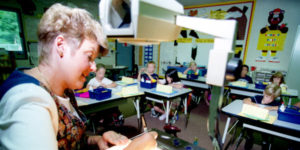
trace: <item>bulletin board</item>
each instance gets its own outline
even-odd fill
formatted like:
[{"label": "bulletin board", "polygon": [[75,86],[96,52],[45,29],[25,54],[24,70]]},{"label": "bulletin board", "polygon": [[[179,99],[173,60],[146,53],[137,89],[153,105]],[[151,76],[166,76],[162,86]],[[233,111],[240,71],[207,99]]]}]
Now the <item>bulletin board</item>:
[{"label": "bulletin board", "polygon": [[[185,15],[196,17],[216,19],[222,19],[235,20],[238,22],[236,46],[235,51],[235,56],[240,58],[244,60],[245,56],[246,58],[248,40],[250,35],[249,35],[254,14],[255,0],[244,0],[242,1],[236,1],[220,3],[210,4],[206,5],[190,6],[185,7]],[[199,49],[204,49],[208,47],[206,44],[213,45],[213,38],[201,33],[195,32],[188,29],[186,32],[188,38],[195,38],[196,43]]]},{"label": "bulletin board", "polygon": [[144,46],[144,65],[145,67],[148,62],[153,60],[153,45],[146,45],[148,46]]},{"label": "bulletin board", "polygon": [[[218,19],[232,19],[237,20],[238,24],[237,39],[236,41],[235,56],[245,60],[247,52],[248,43],[249,35],[253,18],[255,5],[256,0],[245,0],[241,1],[237,1],[218,3],[204,5],[188,6],[185,7],[184,10],[185,15],[195,17],[207,18]],[[160,56],[164,56],[160,58],[160,65],[161,67],[159,73],[165,70],[168,64],[174,65],[177,64],[186,64],[191,61],[195,61],[198,66],[207,66],[208,62],[208,56],[209,52],[213,47],[214,40],[212,36],[205,34],[189,29],[183,28],[178,38],[174,43],[170,42],[161,43]]]}]

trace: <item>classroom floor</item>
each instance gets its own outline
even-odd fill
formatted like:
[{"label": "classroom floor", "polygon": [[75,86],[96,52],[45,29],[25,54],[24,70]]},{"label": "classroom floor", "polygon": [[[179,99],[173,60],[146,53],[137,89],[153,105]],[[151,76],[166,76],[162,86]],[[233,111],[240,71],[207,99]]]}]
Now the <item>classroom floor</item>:
[{"label": "classroom floor", "polygon": [[[211,141],[208,135],[207,126],[207,120],[209,113],[209,109],[206,105],[204,101],[201,101],[199,105],[191,111],[189,122],[187,128],[185,128],[185,121],[184,114],[181,114],[178,121],[175,122],[176,126],[180,128],[181,132],[177,133],[178,137],[191,143],[193,143],[195,137],[198,137],[198,145],[203,148],[208,150],[212,150],[213,148]],[[148,129],[155,128],[164,131],[163,128],[165,121],[161,121],[157,118],[150,117],[150,111],[144,114],[147,123]],[[290,142],[284,139],[275,137],[272,144],[271,149],[274,150],[282,150],[289,149]],[[124,127],[137,127],[137,122],[136,115],[134,115],[125,119]],[[227,116],[221,113],[220,116],[219,128],[221,136],[223,136],[223,133],[227,117]],[[261,138],[260,133],[254,133],[255,140],[255,144],[253,146],[252,150],[260,150],[262,146],[258,143],[261,143]],[[237,150],[244,150],[245,139],[243,139]],[[227,144],[230,139],[231,135],[228,135],[226,138],[225,144]],[[234,144],[228,148],[229,149],[234,149]],[[231,119],[231,123],[235,120],[233,119],[235,118]],[[127,135],[130,136],[132,135]]]},{"label": "classroom floor", "polygon": [[[185,121],[184,114],[181,114],[178,121],[174,124],[182,130],[177,135],[178,137],[191,143],[193,143],[195,137],[198,137],[198,144],[199,146],[208,150],[212,150],[213,149],[210,138],[209,138],[207,130],[207,120],[209,113],[209,109],[204,102],[205,101],[201,101],[199,105],[191,111],[189,122],[187,128],[183,127],[185,126]],[[157,118],[154,118],[150,116],[150,112],[146,112],[144,116],[147,123],[148,129],[155,128],[159,129],[159,130],[163,131],[163,128],[165,121],[161,121]],[[137,122],[136,115],[135,115],[125,119],[125,123],[124,125],[128,127],[137,127]],[[223,114],[221,114],[220,117],[220,123],[219,127],[220,129],[221,135],[222,137],[223,133],[227,117]],[[240,150],[244,149],[244,146],[245,140],[243,140],[238,149]],[[254,144],[253,149],[261,149],[261,145]],[[230,138],[230,134],[226,139],[226,142],[228,142]],[[233,149],[233,146],[229,148],[229,149]]]},{"label": "classroom floor", "polygon": [[[182,139],[191,143],[193,143],[195,137],[199,138],[198,142],[198,146],[208,150],[212,150],[213,148],[211,141],[208,135],[207,128],[207,120],[209,113],[209,108],[202,100],[191,112],[187,128],[185,128],[185,118],[184,114],[181,114],[178,121],[174,124],[181,129],[181,132],[177,133],[177,136]],[[125,118],[125,122],[123,126],[116,128],[114,127],[109,129],[109,127],[103,130],[114,130],[130,138],[138,134],[137,125],[138,127],[136,115],[132,115],[132,116]],[[148,129],[155,128],[164,131],[163,126],[165,125],[165,121],[161,121],[157,118],[150,117],[150,110],[144,114]],[[274,137],[271,150],[282,150],[289,149],[290,145],[295,143],[288,141],[284,139]],[[261,137],[260,133],[254,133],[255,140],[254,141],[253,150],[261,150]],[[220,117],[219,128],[221,137],[222,138],[227,116],[221,113],[219,119]],[[237,150],[244,150],[245,139],[243,139]],[[225,144],[227,144],[231,137],[230,133],[226,138]],[[227,149],[234,149],[234,144]],[[241,127],[238,127],[237,133],[240,131]],[[232,118],[231,123],[236,119]],[[299,147],[299,142],[297,147]]]}]

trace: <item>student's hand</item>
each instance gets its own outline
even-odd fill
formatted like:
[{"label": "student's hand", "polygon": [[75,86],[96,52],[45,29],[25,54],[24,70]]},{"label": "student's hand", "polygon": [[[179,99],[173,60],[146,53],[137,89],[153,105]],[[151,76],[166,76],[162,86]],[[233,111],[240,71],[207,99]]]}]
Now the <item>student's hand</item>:
[{"label": "student's hand", "polygon": [[271,106],[267,107],[263,107],[266,109],[271,111],[275,110],[276,112],[278,110],[278,106]]},{"label": "student's hand", "polygon": [[102,83],[98,86],[101,87],[99,86],[106,88],[107,88],[107,85]]},{"label": "student's hand", "polygon": [[141,68],[139,72],[140,73],[141,73],[145,72],[145,68]]},{"label": "student's hand", "polygon": [[156,139],[158,134],[155,132],[148,132],[150,133],[145,133],[145,134],[133,140],[125,149],[126,150],[154,150],[157,146],[157,144]]},{"label": "student's hand", "polygon": [[178,88],[179,89],[183,87],[183,85],[182,84],[174,83],[170,85],[173,86],[171,87]]},{"label": "student's hand", "polygon": [[109,145],[124,145],[128,143],[129,141],[130,140],[126,137],[113,131],[108,131],[104,133],[102,137],[98,136],[101,138],[97,140],[97,144],[100,150],[104,150],[109,148]]}]

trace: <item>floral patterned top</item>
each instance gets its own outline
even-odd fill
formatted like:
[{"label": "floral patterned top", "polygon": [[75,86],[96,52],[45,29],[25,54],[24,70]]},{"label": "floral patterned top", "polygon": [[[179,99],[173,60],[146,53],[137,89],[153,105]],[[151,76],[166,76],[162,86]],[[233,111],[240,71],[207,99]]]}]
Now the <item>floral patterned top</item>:
[{"label": "floral patterned top", "polygon": [[64,105],[60,103],[57,97],[51,92],[45,88],[51,95],[55,101],[55,102],[57,106],[59,118],[59,126],[57,135],[58,147],[59,150],[70,150],[81,149],[85,146],[86,140],[85,130],[86,128],[85,124],[87,119],[86,118],[84,114],[78,109],[78,107],[74,94],[75,93],[71,90],[65,90],[65,96],[70,98],[70,102],[80,117],[81,118],[79,118],[70,112]]}]

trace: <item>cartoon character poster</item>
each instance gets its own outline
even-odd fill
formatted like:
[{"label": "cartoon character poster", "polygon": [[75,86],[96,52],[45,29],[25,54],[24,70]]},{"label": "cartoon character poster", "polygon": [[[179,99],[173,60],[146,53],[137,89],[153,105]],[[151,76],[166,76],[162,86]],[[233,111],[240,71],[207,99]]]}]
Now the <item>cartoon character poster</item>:
[{"label": "cartoon character poster", "polygon": [[257,50],[261,50],[261,54],[262,55],[257,58],[256,57],[256,62],[265,62],[267,61],[271,63],[280,63],[280,61],[277,55],[278,50],[279,51],[283,51],[286,37],[288,30],[287,24],[286,23],[282,23],[284,18],[284,15],[285,11],[279,8],[277,8],[269,12],[268,21],[269,25],[265,26],[266,27],[261,28],[258,41]]},{"label": "cartoon character poster", "polygon": [[[237,20],[237,39],[236,45],[238,46],[234,49],[235,51],[235,57],[243,58],[245,57],[248,39],[248,34],[251,26],[251,22],[253,14],[253,7],[255,1],[250,0],[246,1],[241,1],[231,2],[219,4],[204,5],[185,7],[185,14],[192,17],[197,17],[214,19],[218,19]],[[189,29],[183,29],[181,33],[178,41],[173,45],[177,47],[179,43],[190,43],[191,46],[187,48],[190,57],[185,59],[182,57],[186,57],[188,55],[181,55],[181,54],[177,56],[179,61],[188,60],[193,60],[197,62],[203,62],[204,59],[198,54],[203,54],[204,51],[208,51],[212,48],[214,37]],[[182,48],[178,48],[178,50]],[[202,64],[205,65],[207,64]]]},{"label": "cartoon character poster", "polygon": [[[191,17],[197,17],[215,19],[233,19],[237,21],[237,37],[235,51],[235,56],[243,59],[244,61],[246,56],[249,37],[249,33],[254,14],[255,0],[237,0],[239,1],[225,2],[215,3],[211,4],[191,6],[185,6],[184,10],[184,14]],[[191,61],[195,61],[198,66],[207,66],[208,60],[208,56],[210,51],[213,47],[214,41],[214,37],[210,35],[199,32],[191,29],[183,28],[177,40],[173,42],[165,43],[161,43],[160,52],[160,56],[165,56],[166,53],[172,58],[164,58],[160,57],[160,66],[165,66],[164,65],[163,62],[171,62],[172,65],[181,64],[186,64]],[[159,73],[161,73],[163,68],[161,67]]]}]

